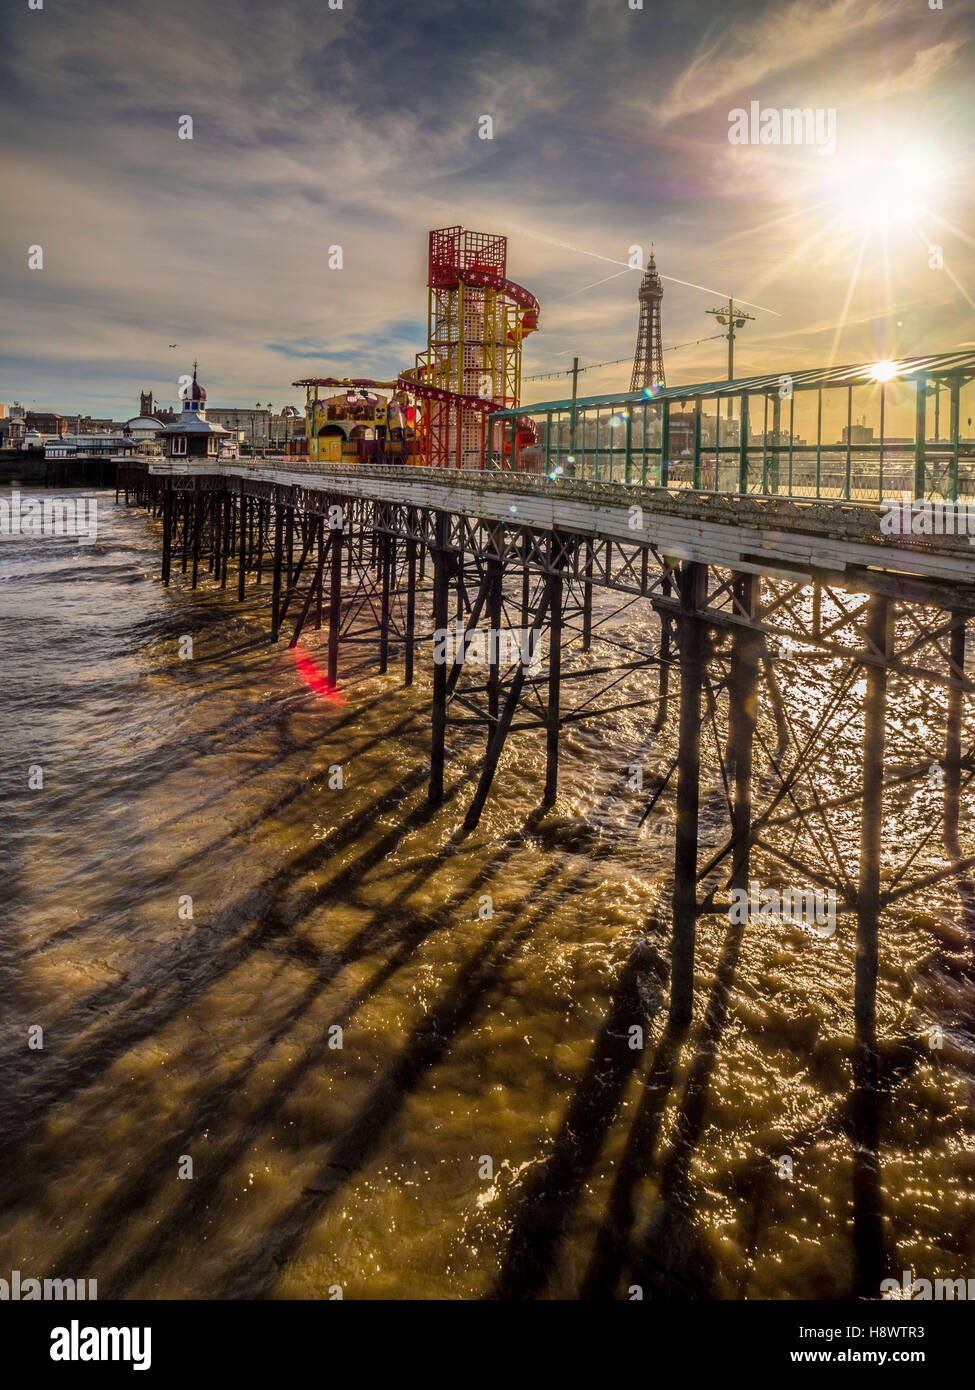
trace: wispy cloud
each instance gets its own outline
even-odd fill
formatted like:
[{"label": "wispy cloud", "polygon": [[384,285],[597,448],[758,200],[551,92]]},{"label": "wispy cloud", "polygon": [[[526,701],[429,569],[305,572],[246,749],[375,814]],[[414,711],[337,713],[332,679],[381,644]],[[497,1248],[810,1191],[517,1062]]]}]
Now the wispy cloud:
[{"label": "wispy cloud", "polygon": [[[773,87],[788,93],[783,104],[851,106],[925,89],[942,70],[955,59],[967,39],[961,36],[943,39],[943,11],[893,9],[885,0],[793,0],[789,3],[767,3],[760,9],[749,7],[744,16],[733,14],[719,31],[710,30],[660,99],[647,100],[647,112],[663,128],[720,104],[756,96]],[[969,0],[962,0],[948,20],[963,30],[973,11]]]},{"label": "wispy cloud", "polygon": [[[178,374],[198,355],[212,401],[294,400],[291,379],[314,368],[393,375],[424,345],[426,230],[456,222],[509,234],[509,270],[542,301],[542,332],[527,341],[527,367],[540,369],[575,353],[596,361],[626,356],[636,339],[636,274],[619,274],[632,245],[654,242],[665,275],[664,342],[693,340],[709,327],[710,292],[756,298],[784,314],[749,325],[739,352],[760,368],[792,337],[811,355],[824,352],[843,301],[851,267],[843,253],[797,264],[789,253],[815,227],[800,217],[779,223],[795,183],[794,168],[766,150],[731,165],[721,106],[744,95],[833,92],[845,102],[876,103],[884,122],[928,120],[954,149],[971,149],[963,24],[972,0],[955,0],[944,14],[873,0],[727,1],[701,34],[702,4],[629,10],[600,0],[493,0],[489,25],[456,0],[356,0],[337,12],[314,0],[272,7],[247,0],[76,1],[68,8],[8,8],[0,19],[0,115],[6,132],[0,167],[5,195],[0,251],[7,359],[0,361],[0,401],[18,396],[72,409],[113,388],[119,414],[134,408],[140,387],[174,398]],[[930,325],[908,321],[903,332],[957,337],[968,306],[941,281],[929,279]],[[717,374],[722,345],[703,343],[667,360],[684,379]],[[869,332],[869,304],[890,299],[866,258],[848,330]],[[629,374],[608,369],[591,377],[594,389],[615,389]],[[951,262],[963,284],[975,282],[970,249]],[[44,271],[27,270],[27,246],[44,245]],[[194,140],[176,137],[181,114],[194,116]],[[328,247],[343,246],[343,270],[328,269]],[[482,114],[494,118],[494,140],[477,138]],[[973,179],[965,162],[953,174],[956,185]],[[917,265],[905,255],[902,276],[918,278]],[[900,285],[897,302],[918,297]]]}]

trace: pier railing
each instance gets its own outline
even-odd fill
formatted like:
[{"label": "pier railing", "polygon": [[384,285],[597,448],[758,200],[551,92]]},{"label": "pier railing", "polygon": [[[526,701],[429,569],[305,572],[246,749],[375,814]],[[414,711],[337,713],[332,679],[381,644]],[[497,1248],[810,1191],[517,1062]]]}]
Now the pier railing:
[{"label": "pier railing", "polygon": [[[893,499],[975,500],[975,352],[958,352],[907,361],[788,373],[598,397],[546,401],[491,416],[486,456],[502,453],[522,472],[522,454],[530,467],[550,476],[713,492],[869,502]],[[532,417],[539,442],[529,450],[519,448],[517,420]]]}]

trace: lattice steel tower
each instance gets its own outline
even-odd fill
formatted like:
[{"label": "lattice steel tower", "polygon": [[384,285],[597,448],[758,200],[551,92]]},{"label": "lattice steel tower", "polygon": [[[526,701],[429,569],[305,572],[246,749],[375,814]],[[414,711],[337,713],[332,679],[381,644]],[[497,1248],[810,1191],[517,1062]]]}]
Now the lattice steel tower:
[{"label": "lattice steel tower", "polygon": [[639,291],[640,316],[636,348],[630,390],[634,391],[665,384],[661,337],[661,304],[663,292],[662,282],[656,268],[654,256],[652,250]]},{"label": "lattice steel tower", "polygon": [[417,356],[415,369],[400,375],[399,384],[424,403],[419,442],[428,463],[435,467],[484,468],[488,415],[519,404],[523,337],[538,328],[539,302],[529,291],[506,277],[506,236],[474,232],[458,226],[430,231],[429,252],[428,348]]}]

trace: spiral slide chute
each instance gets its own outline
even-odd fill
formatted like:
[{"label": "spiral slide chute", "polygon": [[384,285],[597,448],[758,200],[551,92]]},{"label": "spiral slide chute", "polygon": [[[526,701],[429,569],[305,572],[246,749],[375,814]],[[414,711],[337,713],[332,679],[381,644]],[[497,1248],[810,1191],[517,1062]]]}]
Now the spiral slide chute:
[{"label": "spiral slide chute", "polygon": [[[521,347],[524,336],[538,328],[539,303],[533,294],[506,276],[506,238],[453,227],[430,232],[428,342],[426,353],[418,354],[416,368],[401,374],[397,385],[413,394],[423,405],[422,452],[429,464],[439,467],[480,467],[486,465],[487,421],[491,414],[517,406],[520,397]],[[534,441],[534,427],[527,419],[516,427],[516,446]],[[494,445],[501,453],[510,453],[510,441]]]}]

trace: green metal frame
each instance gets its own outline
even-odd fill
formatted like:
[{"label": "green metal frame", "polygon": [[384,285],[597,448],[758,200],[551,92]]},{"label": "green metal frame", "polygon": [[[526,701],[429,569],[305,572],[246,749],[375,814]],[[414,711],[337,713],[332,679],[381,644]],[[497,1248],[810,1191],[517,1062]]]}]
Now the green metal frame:
[{"label": "green metal frame", "polygon": [[[881,372],[876,364],[785,373],[667,388],[655,391],[547,401],[493,414],[488,423],[488,448],[492,447],[496,421],[503,441],[506,422],[520,415],[540,416],[546,474],[558,477],[557,469],[579,478],[712,491],[735,491],[734,465],[737,461],[737,492],[744,494],[757,483],[761,464],[761,494],[879,500],[889,485],[898,496],[942,495],[955,502],[964,483],[967,495],[975,496],[975,437],[961,439],[961,389],[975,378],[975,352],[967,350],[886,364]],[[879,388],[879,436],[866,443],[854,442],[853,389],[871,385]],[[913,437],[889,438],[889,385],[911,383],[916,394]],[[931,443],[926,438],[926,392],[932,387],[950,392],[949,438]],[[816,441],[795,441],[796,395],[801,391],[817,392]],[[845,391],[846,440],[823,440],[824,397]],[[675,425],[671,417],[672,404],[684,412],[690,403],[693,410],[693,448],[682,443],[671,457]],[[705,474],[704,462],[711,452],[704,434],[705,405],[714,416],[714,479]],[[764,418],[760,442],[752,436],[749,397],[764,396]],[[737,399],[738,441],[722,441],[723,413]],[[789,382],[788,441],[782,441],[782,383]],[[634,442],[634,414],[642,409],[641,440]],[[568,450],[562,439],[565,419],[570,425]],[[962,478],[962,460],[972,461]],[[564,466],[570,454],[575,467]],[[787,454],[788,471],[781,466]]]}]

